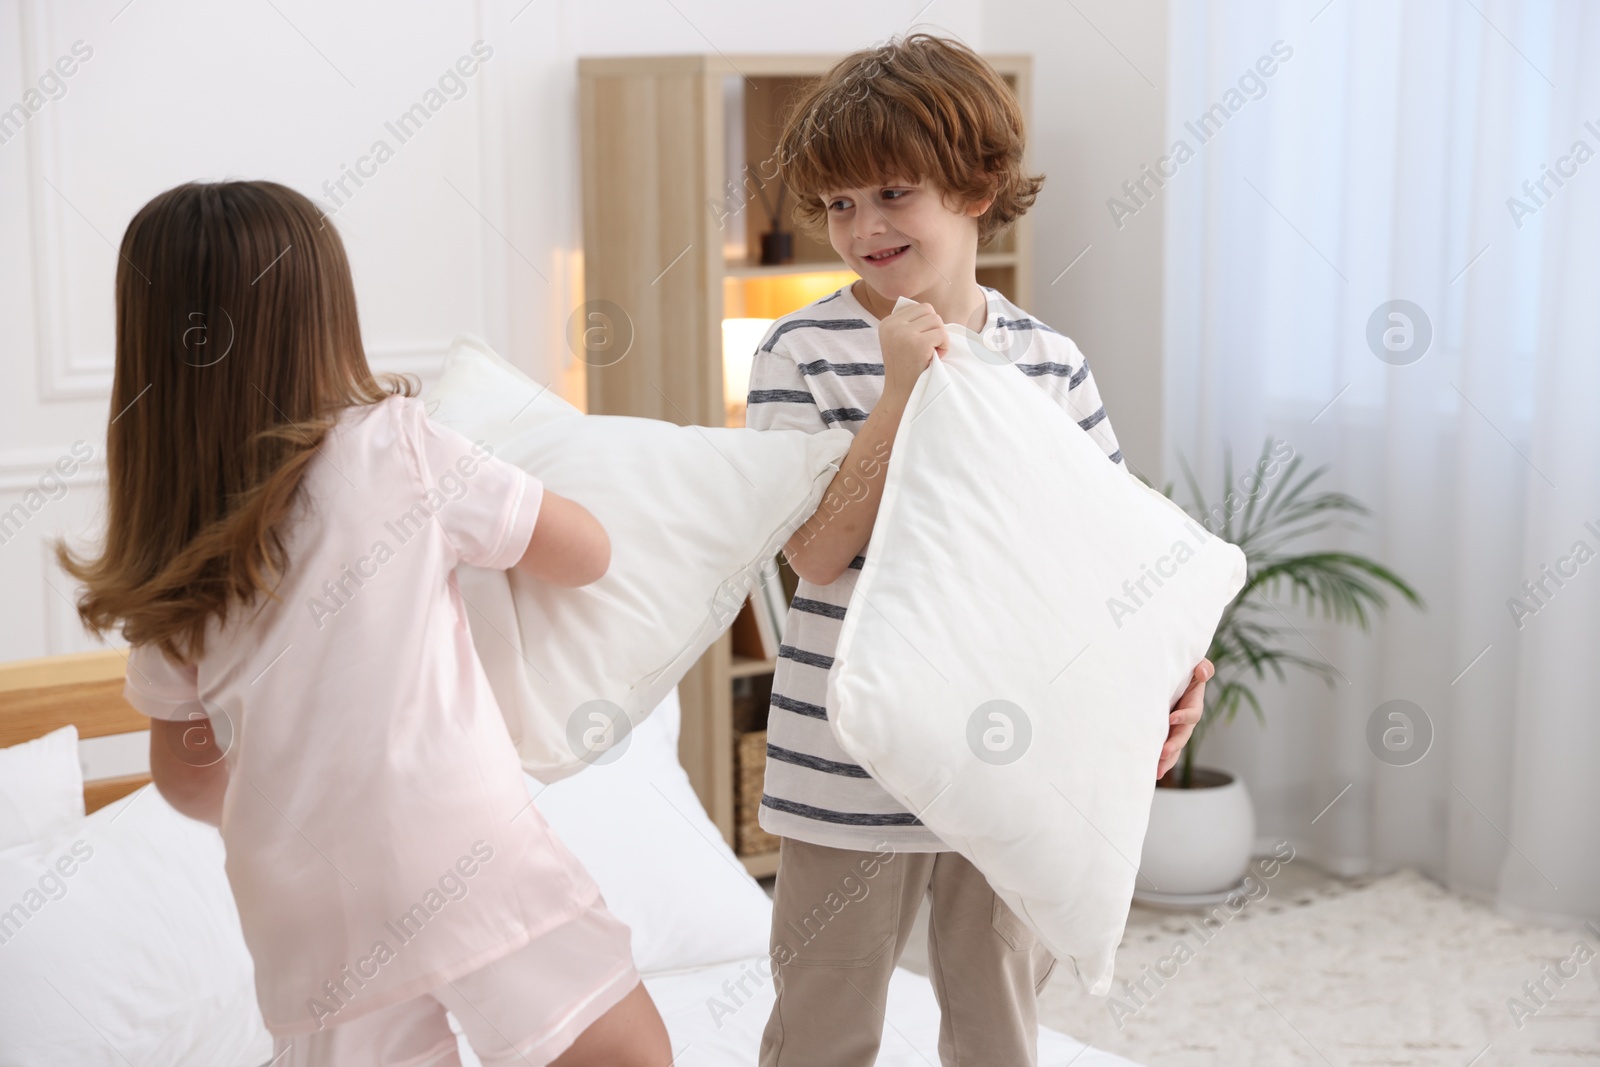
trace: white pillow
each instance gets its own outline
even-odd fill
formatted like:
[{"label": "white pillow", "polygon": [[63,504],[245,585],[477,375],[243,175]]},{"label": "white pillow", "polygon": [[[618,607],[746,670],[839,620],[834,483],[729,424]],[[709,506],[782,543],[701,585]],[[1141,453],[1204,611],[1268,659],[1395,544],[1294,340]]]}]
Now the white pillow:
[{"label": "white pillow", "polygon": [[1071,417],[968,330],[947,325],[953,343],[918,379],[895,439],[879,512],[839,640],[827,696],[830,723],[842,747],[931,830],[981,869],[995,890],[1058,958],[1070,959],[1089,992],[1106,994],[1129,906],[1170,711],[1206,651],[1223,609],[1243,585],[1246,561],[1238,548],[1209,535],[1177,506],[1113,463]]},{"label": "white pillow", "polygon": [[541,788],[530,776],[528,784],[545,819],[600,886],[609,909],[632,928],[634,959],[641,973],[653,975],[763,955],[768,951],[771,909],[767,895],[741,865],[706,814],[678,760],[680,709],[676,689],[608,758],[585,773]]},{"label": "white pillow", "polygon": [[68,725],[35,739],[0,750],[0,849],[40,839],[83,819],[85,814],[82,773],[78,752],[78,735],[75,726]]},{"label": "white pillow", "polygon": [[477,338],[461,337],[451,347],[441,379],[427,395],[431,417],[474,440],[486,440],[497,455],[540,479],[547,489],[585,505],[606,528],[612,544],[611,568],[601,580],[580,589],[557,588],[515,571],[457,568],[457,584],[469,607],[472,638],[526,770],[547,783],[579,771],[601,751],[589,742],[615,743],[670,691],[733,618],[778,548],[813,512],[853,438],[845,429],[818,433],[681,426],[653,419],[583,415],[502,360]]},{"label": "white pillow", "polygon": [[176,813],[150,785],[47,838],[0,852],[0,932],[0,1067],[71,1064],[75,1067],[124,1067],[128,1064],[205,1064],[220,1067],[257,1067],[272,1056],[272,1042],[261,1021],[253,983],[253,969],[224,870],[224,849],[217,830]]},{"label": "white pillow", "polygon": [[558,418],[582,416],[581,412],[548,388],[532,381],[528,376],[494,352],[486,342],[472,335],[462,334],[453,340],[447,353],[442,378],[426,395],[428,416],[473,441],[486,440],[496,444],[530,428]]}]

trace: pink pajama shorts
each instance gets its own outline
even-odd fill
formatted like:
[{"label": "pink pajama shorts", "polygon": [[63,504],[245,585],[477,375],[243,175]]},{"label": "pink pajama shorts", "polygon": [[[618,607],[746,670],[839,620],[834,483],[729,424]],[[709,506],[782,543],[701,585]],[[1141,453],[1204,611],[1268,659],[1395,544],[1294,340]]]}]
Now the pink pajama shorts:
[{"label": "pink pajama shorts", "polygon": [[511,953],[423,995],[366,1014],[315,1033],[276,1039],[272,1067],[460,1067],[457,1040],[445,1013],[453,1014],[467,1041],[485,1067],[543,1067],[569,1048],[581,1033],[625,997],[641,981],[632,959],[630,929],[608,911],[598,894],[590,908]]}]

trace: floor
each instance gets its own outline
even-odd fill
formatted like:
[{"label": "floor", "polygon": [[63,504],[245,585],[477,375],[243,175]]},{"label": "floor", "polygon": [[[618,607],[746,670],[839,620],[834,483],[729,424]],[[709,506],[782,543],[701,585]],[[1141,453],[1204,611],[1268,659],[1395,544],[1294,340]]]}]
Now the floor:
[{"label": "floor", "polygon": [[[1199,927],[1197,914],[1134,906],[1117,957],[1117,978],[1110,997],[1089,997],[1068,968],[1060,966],[1039,1000],[1040,1023],[1149,1067],[1569,1067],[1600,1064],[1600,925],[1560,930],[1518,921],[1409,870],[1357,881],[1335,878],[1301,859],[1281,866],[1251,900]],[[910,970],[926,973],[926,904],[901,963]]]},{"label": "floor", "polygon": [[1565,930],[1518,921],[1409,870],[1361,880],[1336,879],[1302,860],[1286,865],[1237,911],[1213,913],[1216,926],[1201,930],[1194,914],[1135,908],[1117,957],[1117,981],[1109,998],[1092,997],[1061,967],[1040,997],[1040,1022],[1095,1046],[1151,1067],[1566,1067],[1600,1064],[1600,925]]},{"label": "floor", "polygon": [[[1288,907],[1294,901],[1323,896],[1360,883],[1341,880],[1302,861],[1280,866],[1278,873],[1269,884],[1269,894],[1258,903],[1260,907]],[[1143,936],[1156,936],[1163,928],[1170,927],[1175,919],[1181,920],[1185,912],[1146,907],[1136,903],[1130,909],[1125,940],[1133,940]],[[928,906],[925,898],[915,929],[900,964],[920,974],[927,974],[927,932]],[[1058,978],[1064,978],[1059,971],[1052,981],[1054,987]]]}]

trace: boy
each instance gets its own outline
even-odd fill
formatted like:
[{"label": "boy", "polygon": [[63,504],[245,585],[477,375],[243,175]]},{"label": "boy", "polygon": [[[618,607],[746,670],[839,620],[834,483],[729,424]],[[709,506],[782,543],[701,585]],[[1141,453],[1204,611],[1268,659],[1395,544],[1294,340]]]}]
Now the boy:
[{"label": "boy", "polygon": [[[919,373],[949,345],[945,322],[963,323],[1003,351],[978,355],[1011,361],[1071,414],[1115,463],[1124,462],[1085,360],[1071,341],[975,281],[976,250],[1029,208],[1043,180],[1023,171],[1023,123],[1015,99],[990,66],[961,44],[920,34],[847,57],[803,94],[786,124],[777,151],[778,175],[796,195],[801,223],[820,230],[860,280],[774,323],[754,357],[746,425],[815,431],[842,425],[856,436],[818,511],[784,548],[801,582],[785,623],[769,714],[768,759],[759,825],[782,838],[771,929],[776,1002],[760,1047],[762,1067],[863,1067],[873,1062],[881,1039],[887,986],[925,893],[931,902],[928,942],[931,976],[942,1014],[939,1048],[943,1064],[1032,1065],[1036,1061],[1038,996],[1056,963],[969,862],[949,848],[851,761],[832,736],[824,706],[827,674],[875,518],[896,429]],[[1210,664],[1203,662],[1175,714],[1157,775],[1170,768],[1197,721]],[[920,302],[894,312],[901,295]]]}]

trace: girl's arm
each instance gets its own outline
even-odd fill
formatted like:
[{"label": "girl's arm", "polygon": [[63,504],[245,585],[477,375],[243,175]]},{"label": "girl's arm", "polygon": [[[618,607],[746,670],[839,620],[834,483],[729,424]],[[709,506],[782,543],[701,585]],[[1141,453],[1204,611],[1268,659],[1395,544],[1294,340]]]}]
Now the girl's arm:
[{"label": "girl's arm", "polygon": [[229,780],[228,766],[217,747],[209,718],[202,717],[190,720],[151,719],[150,758],[151,776],[159,792],[175,810],[189,817],[214,826],[220,825],[223,796]]},{"label": "girl's arm", "polygon": [[520,571],[547,583],[567,587],[578,587],[592,583],[604,575],[609,567],[611,549],[608,535],[596,518],[582,505],[547,490],[543,494],[532,535],[525,553],[514,566]]}]

